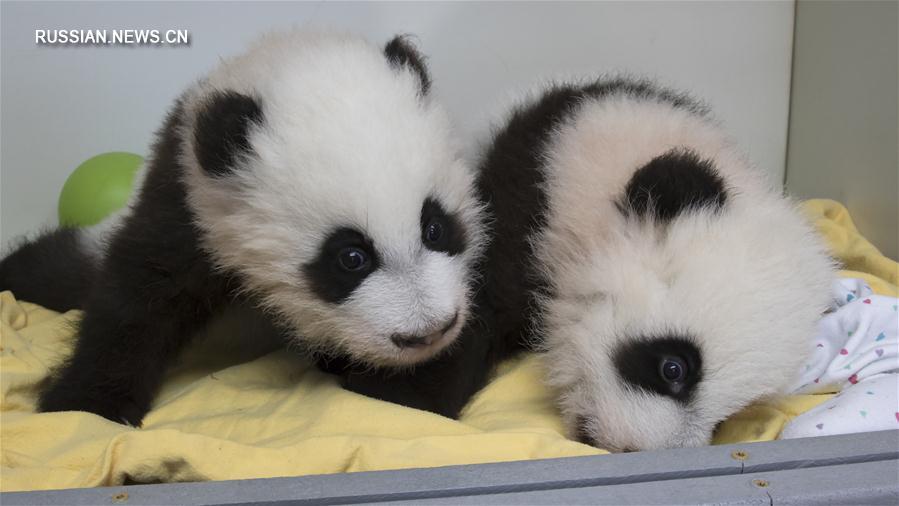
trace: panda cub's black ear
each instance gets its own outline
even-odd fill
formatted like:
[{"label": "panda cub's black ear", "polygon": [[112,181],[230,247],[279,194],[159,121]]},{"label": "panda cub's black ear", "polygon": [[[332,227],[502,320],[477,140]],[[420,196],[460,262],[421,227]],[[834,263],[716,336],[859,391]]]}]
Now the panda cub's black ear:
[{"label": "panda cub's black ear", "polygon": [[197,117],[194,133],[194,148],[197,159],[202,169],[210,176],[226,176],[234,170],[235,163],[239,156],[247,153],[252,149],[249,143],[249,134],[250,128],[263,122],[262,110],[258,100],[250,96],[231,91],[216,91],[207,97]]},{"label": "panda cub's black ear", "polygon": [[616,204],[619,210],[626,215],[634,214],[638,217],[654,219],[662,223],[670,222],[682,213],[701,208],[705,208],[715,211],[722,209],[726,203],[728,194],[725,183],[710,159],[702,159],[695,151],[685,148],[675,148],[653,159],[634,173]]},{"label": "panda cub's black ear", "polygon": [[399,69],[407,68],[411,70],[418,76],[421,90],[421,96],[427,96],[431,85],[431,79],[424,61],[424,57],[410,41],[410,35],[398,35],[387,43],[384,49],[384,53],[388,61],[394,68]]}]

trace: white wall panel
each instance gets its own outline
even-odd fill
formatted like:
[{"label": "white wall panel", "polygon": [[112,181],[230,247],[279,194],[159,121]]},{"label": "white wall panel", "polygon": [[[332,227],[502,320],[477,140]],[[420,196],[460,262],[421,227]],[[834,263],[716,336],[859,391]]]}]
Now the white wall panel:
[{"label": "white wall panel", "polygon": [[[329,26],[360,32],[380,43],[396,32],[417,33],[435,77],[435,91],[451,112],[470,153],[492,117],[508,99],[509,91],[529,88],[537,79],[561,75],[586,75],[612,71],[626,71],[658,77],[668,83],[693,91],[711,104],[746,151],[777,182],[782,182],[786,143],[793,16],[793,2],[672,2],[522,3],[323,3],[212,3],[126,2],[2,3],[0,86],[2,90],[2,129],[0,159],[0,248],[12,237],[55,222],[56,200],[66,176],[82,161],[103,151],[124,150],[145,154],[153,133],[177,93],[224,55],[234,54],[265,29],[294,25]],[[34,44],[34,29],[184,28],[191,31],[191,47],[47,47]]]}]

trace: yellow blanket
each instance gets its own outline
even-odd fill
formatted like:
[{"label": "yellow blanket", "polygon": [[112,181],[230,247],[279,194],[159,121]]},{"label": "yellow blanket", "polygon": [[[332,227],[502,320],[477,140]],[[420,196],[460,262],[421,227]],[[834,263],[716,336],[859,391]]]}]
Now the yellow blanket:
[{"label": "yellow blanket", "polygon": [[[596,454],[604,452],[563,438],[563,428],[549,392],[541,386],[539,364],[532,355],[503,364],[493,382],[470,403],[459,421],[362,397],[340,389],[334,379],[287,351],[274,352],[243,364],[240,357],[221,353],[184,361],[170,373],[142,429],[125,427],[90,414],[78,412],[34,414],[34,406],[38,385],[71,344],[71,323],[80,316],[76,310],[62,315],[16,299],[11,292],[0,293],[0,431],[0,490],[6,491],[116,485],[137,482],[220,480],[434,466]],[[817,200],[804,205],[847,268],[846,275],[864,277],[878,293],[896,294],[898,264],[884,257],[856,231],[845,209],[836,202]],[[796,396],[753,406],[729,419],[716,434],[715,443],[774,439],[788,419],[824,401],[828,396]]]}]

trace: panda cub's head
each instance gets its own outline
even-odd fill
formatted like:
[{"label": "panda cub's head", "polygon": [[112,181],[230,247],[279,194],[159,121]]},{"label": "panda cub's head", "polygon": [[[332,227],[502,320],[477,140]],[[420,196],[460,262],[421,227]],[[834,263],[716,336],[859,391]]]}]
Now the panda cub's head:
[{"label": "panda cub's head", "polygon": [[473,171],[459,159],[446,114],[429,97],[430,80],[421,55],[402,36],[392,40],[383,49],[351,36],[291,32],[266,36],[244,55],[226,60],[182,98],[185,145],[182,156],[190,206],[203,236],[201,241],[219,267],[237,274],[242,286],[295,331],[306,347],[347,353],[353,359],[376,365],[406,365],[429,358],[454,340],[468,316],[471,266],[484,241],[480,205],[473,195]]},{"label": "panda cub's head", "polygon": [[791,203],[766,183],[701,108],[672,93],[625,86],[600,97],[585,98],[568,120],[561,125],[549,145],[546,158],[547,221],[535,244],[548,289],[542,304],[542,332],[550,381],[559,391],[561,407],[572,434],[589,443],[615,452],[708,444],[717,424],[754,400],[781,392],[794,378],[810,346],[816,322],[828,301],[832,265],[820,240]]}]

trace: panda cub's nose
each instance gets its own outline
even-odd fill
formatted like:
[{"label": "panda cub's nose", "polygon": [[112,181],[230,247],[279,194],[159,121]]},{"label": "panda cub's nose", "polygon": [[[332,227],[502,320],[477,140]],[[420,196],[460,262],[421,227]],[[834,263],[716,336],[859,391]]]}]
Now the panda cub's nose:
[{"label": "panda cub's nose", "polygon": [[455,326],[458,320],[458,312],[456,312],[453,317],[435,328],[439,329],[422,335],[400,334],[399,333],[391,335],[390,339],[398,348],[411,348],[424,347],[432,344],[438,341],[450,330]]}]

